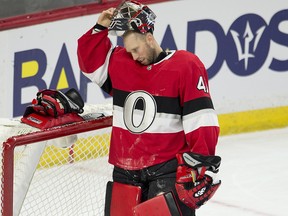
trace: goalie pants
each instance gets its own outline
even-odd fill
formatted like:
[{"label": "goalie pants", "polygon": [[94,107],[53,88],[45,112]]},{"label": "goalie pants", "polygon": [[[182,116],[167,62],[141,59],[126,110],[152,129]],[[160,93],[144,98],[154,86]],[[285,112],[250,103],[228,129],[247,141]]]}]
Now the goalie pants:
[{"label": "goalie pants", "polygon": [[183,216],[195,216],[195,211],[187,206],[179,200],[178,195],[175,188],[176,175],[176,171],[178,163],[176,159],[174,159],[169,161],[139,170],[126,170],[118,167],[114,167],[113,174],[113,181],[116,182],[138,186],[142,187],[142,202],[152,198],[163,192],[173,191],[175,197]]}]

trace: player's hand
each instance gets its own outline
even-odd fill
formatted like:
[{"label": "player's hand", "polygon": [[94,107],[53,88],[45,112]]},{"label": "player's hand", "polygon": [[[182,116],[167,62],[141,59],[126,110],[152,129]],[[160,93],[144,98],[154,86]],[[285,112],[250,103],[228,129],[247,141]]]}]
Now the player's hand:
[{"label": "player's hand", "polygon": [[206,171],[209,171],[213,173],[217,173],[222,159],[218,156],[205,156],[189,152],[190,153],[177,154],[178,166],[176,176],[176,185],[175,183],[176,190],[181,201],[185,203],[188,206],[193,209],[197,209],[212,197],[222,182],[220,180],[216,181],[212,176],[207,174]]},{"label": "player's hand", "polygon": [[114,11],[115,13],[115,8],[110,8],[108,9],[103,11],[98,18],[98,19],[97,23],[105,27],[109,27],[110,24],[113,17]]}]

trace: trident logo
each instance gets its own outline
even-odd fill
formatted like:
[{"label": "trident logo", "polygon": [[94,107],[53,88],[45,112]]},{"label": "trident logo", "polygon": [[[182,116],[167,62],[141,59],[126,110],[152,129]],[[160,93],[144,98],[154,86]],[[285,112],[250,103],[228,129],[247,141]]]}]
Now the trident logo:
[{"label": "trident logo", "polygon": [[[260,27],[256,32],[256,37],[253,33],[249,24],[249,22],[247,22],[245,30],[242,37],[244,41],[244,44],[242,48],[241,43],[241,39],[239,35],[236,31],[232,30],[230,30],[231,33],[236,46],[238,57],[238,59],[239,61],[244,60],[245,69],[247,71],[249,58],[253,58],[255,57],[253,53],[254,53],[257,47],[261,37],[265,29],[265,26]],[[254,43],[252,53],[250,51],[250,42],[251,44],[254,39]]]}]

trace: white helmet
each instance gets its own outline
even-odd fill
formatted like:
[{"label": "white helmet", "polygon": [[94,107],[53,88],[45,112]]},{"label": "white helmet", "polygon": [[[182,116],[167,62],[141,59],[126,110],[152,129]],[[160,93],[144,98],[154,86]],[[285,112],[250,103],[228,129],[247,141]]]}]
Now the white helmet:
[{"label": "white helmet", "polygon": [[142,4],[136,1],[125,1],[119,5],[115,10],[111,23],[108,29],[109,29],[110,33],[115,34],[113,35],[122,36],[126,30],[133,30],[137,31],[141,33],[145,33],[149,32],[153,33],[155,20],[156,16],[152,10],[145,5]]}]

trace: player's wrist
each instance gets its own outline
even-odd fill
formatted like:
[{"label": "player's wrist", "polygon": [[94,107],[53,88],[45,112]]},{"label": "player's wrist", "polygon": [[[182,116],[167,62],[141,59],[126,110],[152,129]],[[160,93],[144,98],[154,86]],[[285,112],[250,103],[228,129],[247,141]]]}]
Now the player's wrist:
[{"label": "player's wrist", "polygon": [[93,31],[95,32],[99,32],[104,30],[108,28],[107,27],[102,25],[98,23],[96,23],[93,27]]}]

